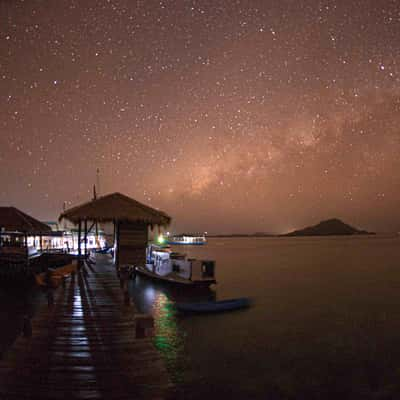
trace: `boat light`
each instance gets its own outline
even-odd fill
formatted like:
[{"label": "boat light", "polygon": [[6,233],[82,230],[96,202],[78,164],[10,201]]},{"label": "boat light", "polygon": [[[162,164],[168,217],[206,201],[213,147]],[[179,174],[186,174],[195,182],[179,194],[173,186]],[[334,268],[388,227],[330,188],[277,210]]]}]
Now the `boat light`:
[{"label": "boat light", "polygon": [[163,235],[161,234],[159,235],[157,240],[159,244],[163,244],[165,243],[165,239]]}]

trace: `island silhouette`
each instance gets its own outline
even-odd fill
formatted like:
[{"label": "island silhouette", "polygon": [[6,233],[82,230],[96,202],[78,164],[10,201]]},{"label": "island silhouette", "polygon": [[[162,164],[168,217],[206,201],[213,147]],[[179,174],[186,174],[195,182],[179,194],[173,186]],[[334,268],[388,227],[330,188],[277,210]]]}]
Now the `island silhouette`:
[{"label": "island silhouette", "polygon": [[330,219],[324,220],[315,225],[307,227],[287,233],[281,234],[277,234],[264,232],[246,233],[216,234],[208,234],[207,237],[212,238],[236,238],[248,237],[252,238],[263,237],[281,237],[304,236],[325,236],[348,235],[373,235],[376,233],[363,230],[360,230],[344,222],[337,218],[332,218]]},{"label": "island silhouette", "polygon": [[374,234],[373,232],[369,232],[364,230],[360,230],[351,226],[336,218],[331,218],[333,219],[324,220],[313,226],[311,226],[298,230],[296,230],[279,236],[320,236],[343,235],[357,235]]}]

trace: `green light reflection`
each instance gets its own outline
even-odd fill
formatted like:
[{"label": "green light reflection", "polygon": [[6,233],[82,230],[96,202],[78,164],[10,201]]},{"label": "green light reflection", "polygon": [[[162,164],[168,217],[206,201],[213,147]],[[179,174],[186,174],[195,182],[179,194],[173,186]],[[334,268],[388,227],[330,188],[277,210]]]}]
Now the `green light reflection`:
[{"label": "green light reflection", "polygon": [[155,345],[162,355],[165,361],[168,370],[174,383],[183,383],[183,375],[187,362],[184,356],[185,332],[179,328],[176,315],[176,312],[173,305],[164,293],[158,292],[155,297],[153,305],[153,311],[155,322],[155,332],[154,341]]}]

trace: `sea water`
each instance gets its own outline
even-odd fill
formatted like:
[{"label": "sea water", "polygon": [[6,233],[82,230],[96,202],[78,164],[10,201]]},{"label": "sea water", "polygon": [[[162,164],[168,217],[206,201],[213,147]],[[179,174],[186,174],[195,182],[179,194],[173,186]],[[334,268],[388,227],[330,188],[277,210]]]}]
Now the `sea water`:
[{"label": "sea water", "polygon": [[[161,353],[177,390],[176,399],[203,399],[400,399],[400,238],[396,236],[368,236],[311,238],[226,238],[212,239],[204,246],[176,246],[174,250],[187,253],[188,257],[216,260],[217,286],[206,292],[182,291],[138,277],[130,283],[131,294],[140,310],[154,314],[156,324],[154,343]],[[44,300],[40,292],[0,291],[0,354],[8,349],[16,334],[20,332],[24,315],[34,315],[34,310]],[[222,314],[182,316],[174,310],[176,302],[224,299],[249,296],[254,303],[251,308]]]},{"label": "sea water", "polygon": [[[154,343],[161,352],[177,389],[177,398],[188,399],[309,399],[400,398],[400,248],[399,236],[376,236],[292,238],[226,238],[210,239],[205,246],[176,246],[174,250],[184,252],[190,257],[216,260],[217,286],[206,293],[193,293],[167,287],[139,277],[131,285],[131,292],[140,310],[154,314],[156,327]],[[221,314],[182,316],[174,308],[176,302],[233,298],[250,296],[254,304],[248,309]]]}]

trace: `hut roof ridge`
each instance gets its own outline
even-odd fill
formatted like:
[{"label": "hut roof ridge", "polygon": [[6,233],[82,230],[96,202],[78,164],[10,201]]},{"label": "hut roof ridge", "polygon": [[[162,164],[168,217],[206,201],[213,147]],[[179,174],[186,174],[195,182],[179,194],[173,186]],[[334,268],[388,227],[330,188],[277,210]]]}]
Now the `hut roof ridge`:
[{"label": "hut roof ridge", "polygon": [[147,223],[153,225],[168,225],[171,219],[167,214],[146,205],[119,192],[108,194],[98,198],[73,207],[65,211],[60,215],[59,220],[65,218],[74,223],[87,219],[103,222],[118,220],[124,220]]},{"label": "hut roof ridge", "polygon": [[0,209],[0,227],[1,227],[8,231],[14,231],[30,233],[43,233],[50,232],[51,228],[46,224],[38,220],[23,212],[15,207],[11,206],[2,206]]}]

